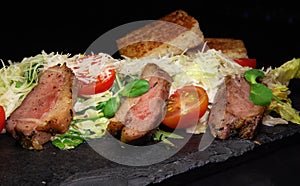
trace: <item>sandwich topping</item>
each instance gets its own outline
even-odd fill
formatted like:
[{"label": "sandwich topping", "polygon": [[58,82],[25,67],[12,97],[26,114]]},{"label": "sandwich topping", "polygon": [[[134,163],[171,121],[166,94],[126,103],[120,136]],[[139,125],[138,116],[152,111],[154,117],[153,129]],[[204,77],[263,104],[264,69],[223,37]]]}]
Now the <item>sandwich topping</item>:
[{"label": "sandwich topping", "polygon": [[[250,85],[243,75],[253,68],[246,66],[242,66],[219,51],[212,49],[203,52],[199,52],[193,56],[181,55],[169,55],[151,59],[114,59],[108,55],[101,53],[88,56],[80,55],[71,56],[51,53],[49,54],[43,53],[30,58],[26,58],[20,63],[10,63],[9,67],[1,68],[1,106],[5,109],[6,123],[4,128],[23,144],[25,148],[42,149],[42,145],[49,141],[58,148],[65,149],[72,149],[90,138],[100,138],[109,133],[123,141],[128,143],[147,135],[147,140],[157,140],[157,134],[171,135],[167,132],[162,132],[161,124],[176,129],[176,123],[166,123],[167,119],[164,114],[173,109],[166,101],[172,101],[172,96],[179,90],[185,90],[184,87],[199,87],[206,96],[207,106],[193,124],[181,128],[187,132],[196,134],[204,133],[206,128],[210,127],[215,137],[225,139],[240,132],[240,137],[251,139],[257,131],[257,126],[261,123],[269,125],[291,122],[300,124],[299,112],[292,108],[288,95],[288,83],[290,79],[299,78],[300,59],[294,59],[275,69],[269,68],[265,71],[261,70],[266,76],[261,80],[282,102],[271,100],[270,104],[265,106],[256,105],[250,99]],[[47,95],[43,96],[47,91],[38,92],[41,86],[45,83],[41,72],[48,71],[50,76],[57,71],[51,69],[58,68],[58,64],[63,64],[64,68],[72,73],[77,80],[65,79],[57,82],[65,81],[70,84],[65,89],[74,91],[67,94]],[[78,81],[85,82],[95,81],[105,69],[114,69],[113,82],[105,90],[84,95],[77,94],[79,88]],[[157,102],[158,105],[152,107],[164,109],[154,117],[148,104],[153,98],[153,105],[156,101],[156,96],[164,98],[164,102]],[[137,117],[147,117],[151,115],[153,121],[137,122]],[[54,111],[67,102],[69,107],[63,106],[66,113]],[[35,111],[27,113],[29,108],[36,108],[36,112],[44,112],[37,115],[31,116]],[[271,110],[276,112],[282,117],[276,118],[270,116]],[[59,95],[63,95],[64,99],[61,103],[57,102]],[[64,90],[63,86],[56,84],[57,90]],[[97,66],[97,72],[92,68],[88,65]],[[50,122],[50,118],[55,118],[56,123]],[[57,118],[69,118],[66,122]],[[250,113],[249,108],[254,108],[258,108]],[[174,138],[180,138],[180,136],[173,135]],[[48,83],[44,88],[49,88]],[[49,98],[53,99],[48,104]]]}]

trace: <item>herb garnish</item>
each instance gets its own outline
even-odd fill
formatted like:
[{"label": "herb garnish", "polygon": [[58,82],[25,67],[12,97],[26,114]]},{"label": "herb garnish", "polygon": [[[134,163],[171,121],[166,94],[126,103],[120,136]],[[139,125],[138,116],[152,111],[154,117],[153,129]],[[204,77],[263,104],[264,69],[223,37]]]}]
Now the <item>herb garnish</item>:
[{"label": "herb garnish", "polygon": [[137,97],[149,91],[150,85],[148,81],[144,79],[140,79],[132,80],[134,81],[128,83],[124,86],[122,87],[121,83],[120,83],[118,78],[116,75],[116,82],[120,91],[116,92],[110,99],[105,102],[100,103],[97,107],[98,110],[102,110],[106,118],[110,118],[114,116],[114,115],[118,109],[121,103],[121,98],[124,97]]},{"label": "herb garnish", "polygon": [[249,69],[251,70],[247,70],[244,75],[245,79],[250,83],[250,99],[254,104],[262,106],[266,106],[270,105],[272,99],[274,99],[278,101],[279,102],[281,102],[277,97],[273,95],[272,90],[263,84],[257,82],[257,79],[266,77],[263,71],[256,69]]},{"label": "herb garnish", "polygon": [[153,139],[155,140],[153,141],[162,141],[162,142],[174,147],[175,146],[172,142],[168,140],[168,138],[177,139],[183,139],[183,137],[177,134],[161,130],[162,129],[157,129],[157,130],[154,135]]},{"label": "herb garnish", "polygon": [[138,79],[131,82],[130,82],[124,86],[124,87],[120,92],[121,95],[123,96],[130,97],[134,97],[139,96],[145,93],[149,90],[149,82],[147,80],[143,79]]}]

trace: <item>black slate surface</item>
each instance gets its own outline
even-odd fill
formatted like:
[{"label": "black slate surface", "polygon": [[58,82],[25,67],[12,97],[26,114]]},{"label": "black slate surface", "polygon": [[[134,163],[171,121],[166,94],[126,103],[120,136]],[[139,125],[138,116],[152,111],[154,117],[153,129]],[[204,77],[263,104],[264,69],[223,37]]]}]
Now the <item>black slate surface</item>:
[{"label": "black slate surface", "polygon": [[[190,182],[193,178],[193,171],[197,173],[196,178],[198,179],[209,174],[213,174],[247,160],[249,152],[255,152],[256,156],[272,150],[272,144],[274,149],[280,142],[300,134],[300,125],[292,124],[286,125],[279,125],[275,127],[261,126],[260,130],[255,139],[251,140],[244,140],[236,138],[225,140],[215,140],[208,148],[203,151],[198,151],[198,145],[202,135],[194,135],[184,147],[177,153],[173,156],[161,162],[147,166],[128,166],[115,163],[101,156],[96,152],[86,143],[81,145],[74,150],[64,151],[58,149],[47,143],[43,151],[32,151],[21,148],[9,134],[4,134],[0,135],[0,145],[2,162],[0,166],[0,185],[69,185],[73,186],[82,185],[139,185],[164,184],[173,183],[169,180],[178,179],[177,183],[184,180],[184,174],[188,173]],[[296,108],[300,107],[299,102],[296,98],[295,93],[291,97],[294,101]],[[297,81],[291,83],[291,90],[294,90],[300,83]],[[255,140],[262,144],[253,143]],[[295,90],[294,93],[300,92]]]},{"label": "black slate surface", "polygon": [[[259,141],[263,145],[256,145],[253,141],[236,139],[231,139],[224,141],[216,140],[204,151],[198,152],[198,143],[201,135],[195,135],[185,147],[174,156],[162,162],[153,165],[138,167],[121,165],[110,161],[104,158],[94,151],[86,144],[79,146],[76,150],[66,151],[62,151],[48,144],[45,150],[39,152],[22,149],[9,135],[2,135],[0,140],[1,158],[3,160],[0,167],[2,171],[0,175],[1,185],[90,185],[94,184],[101,185],[145,185],[159,183],[167,179],[185,172],[196,170],[198,171],[202,168],[208,173],[213,173],[234,165],[235,164],[222,165],[218,164],[241,156],[247,156],[247,152],[254,151],[258,153],[265,151],[258,149],[269,144],[296,134],[300,133],[300,126],[291,124],[274,127],[263,127],[255,140]],[[209,172],[207,170],[207,165],[211,166]],[[205,175],[198,174],[198,178]]]}]

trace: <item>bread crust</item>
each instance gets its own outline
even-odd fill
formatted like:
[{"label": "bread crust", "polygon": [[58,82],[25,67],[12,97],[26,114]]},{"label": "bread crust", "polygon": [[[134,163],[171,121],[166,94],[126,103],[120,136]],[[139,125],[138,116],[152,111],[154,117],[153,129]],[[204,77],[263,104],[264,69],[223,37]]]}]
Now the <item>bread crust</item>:
[{"label": "bread crust", "polygon": [[229,38],[205,38],[204,40],[209,48],[211,49],[220,50],[230,58],[232,59],[243,58],[248,58],[247,51],[247,50],[243,41],[239,39]]},{"label": "bread crust", "polygon": [[171,54],[175,55],[180,54],[186,50],[193,47],[197,46],[203,42],[204,37],[199,25],[198,21],[193,17],[189,15],[183,10],[177,10],[163,17],[158,20],[144,26],[129,33],[123,37],[118,39],[117,43],[120,55],[125,56],[132,58],[153,57],[157,57],[162,56],[167,54]]}]

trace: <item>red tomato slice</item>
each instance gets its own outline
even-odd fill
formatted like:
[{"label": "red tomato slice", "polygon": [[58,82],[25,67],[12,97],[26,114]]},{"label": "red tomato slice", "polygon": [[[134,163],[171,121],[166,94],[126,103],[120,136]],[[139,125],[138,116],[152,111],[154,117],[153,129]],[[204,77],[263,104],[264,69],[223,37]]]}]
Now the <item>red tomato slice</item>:
[{"label": "red tomato slice", "polygon": [[165,117],[161,124],[173,129],[178,128],[185,128],[190,127],[197,124],[198,120],[204,115],[208,107],[209,102],[208,101],[208,96],[206,92],[202,87],[196,86],[185,86],[175,91],[170,97],[167,103],[167,109]]},{"label": "red tomato slice", "polygon": [[247,66],[252,68],[256,68],[256,59],[250,58],[237,58],[239,59],[235,59],[233,60],[242,66]]},{"label": "red tomato slice", "polygon": [[98,76],[96,82],[94,82],[87,84],[80,82],[81,86],[78,91],[78,94],[81,95],[88,95],[100,93],[110,89],[112,86],[114,82],[115,78],[115,70],[112,68],[105,68]]},{"label": "red tomato slice", "polygon": [[6,117],[5,119],[6,115],[5,117],[5,111],[3,107],[1,105],[0,107],[0,133],[1,133],[4,127],[5,121]]},{"label": "red tomato slice", "polygon": [[115,76],[115,71],[112,65],[115,59],[108,55],[103,53],[96,54],[86,55],[77,59],[76,60],[72,69],[76,76],[80,85],[78,91],[79,96],[90,95],[100,93],[105,91],[111,88],[114,82]]}]

